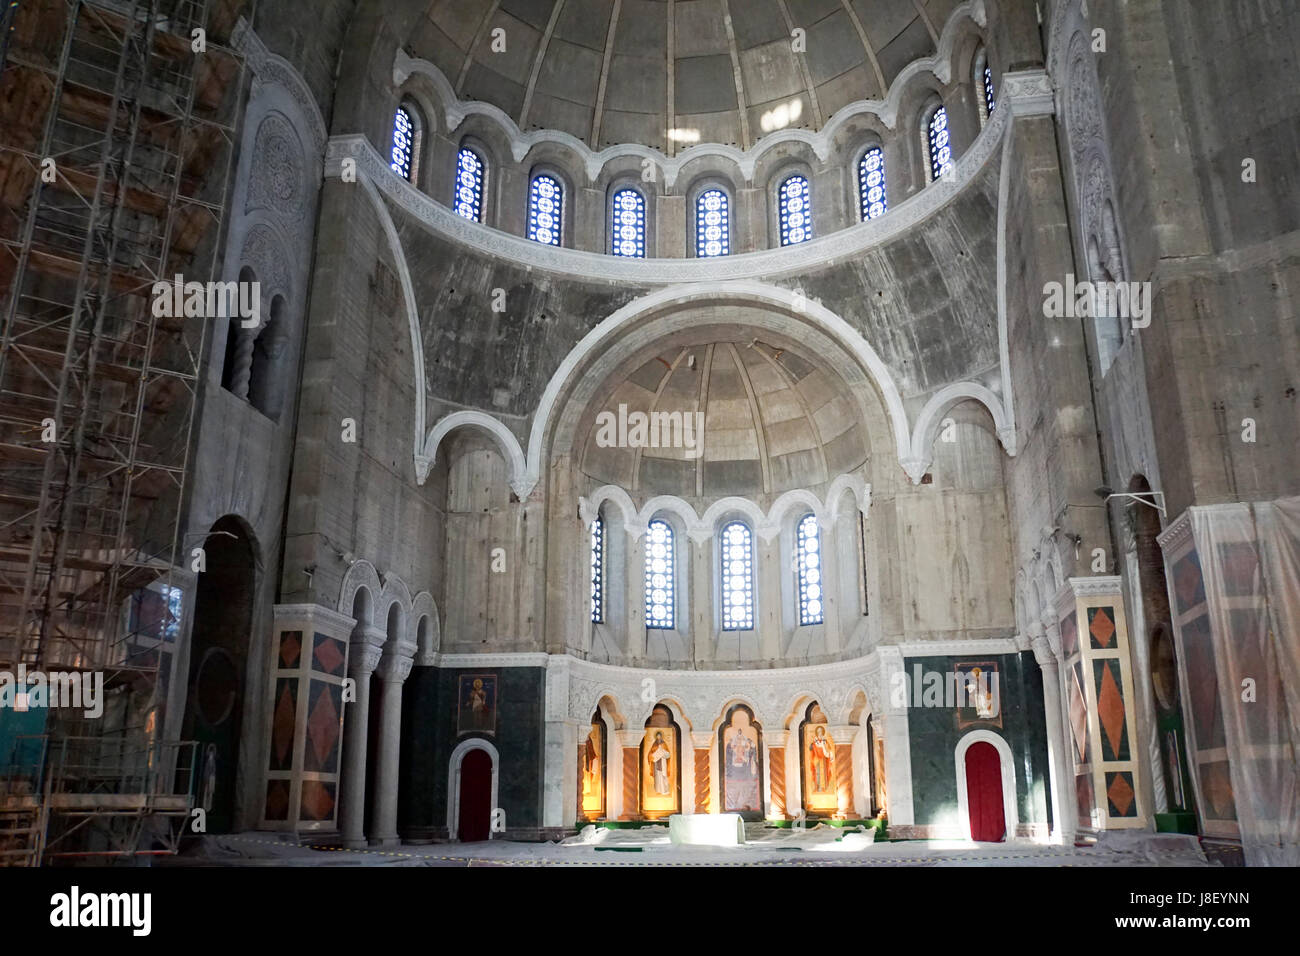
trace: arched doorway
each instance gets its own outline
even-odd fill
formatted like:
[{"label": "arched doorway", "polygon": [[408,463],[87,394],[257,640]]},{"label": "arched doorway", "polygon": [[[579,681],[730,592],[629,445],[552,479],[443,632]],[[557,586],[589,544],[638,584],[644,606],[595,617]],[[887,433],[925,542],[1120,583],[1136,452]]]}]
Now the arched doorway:
[{"label": "arched doorway", "polygon": [[453,750],[449,763],[447,798],[447,828],[450,839],[466,842],[491,840],[493,811],[497,807],[500,762],[498,753],[492,743],[482,738],[465,739]]},{"label": "arched doorway", "polygon": [[1012,752],[1005,739],[991,730],[973,730],[960,739],[954,752],[958,801],[958,822],[961,837],[980,842],[1001,842],[1015,837],[1019,819],[1017,804],[1017,786]]},{"label": "arched doorway", "polygon": [[191,634],[187,693],[181,739],[196,741],[196,805],[205,808],[207,833],[225,833],[233,829],[236,809],[236,783],[244,685],[255,595],[255,549],[243,523],[237,517],[227,516],[215,522],[204,542],[204,568],[198,576],[193,628]]},{"label": "arched doorway", "polygon": [[484,750],[476,749],[466,754],[461,764],[459,801],[460,812],[457,838],[463,842],[480,842],[490,839],[492,759]]},{"label": "arched doorway", "polygon": [[965,753],[966,783],[970,838],[977,842],[1002,842],[1006,834],[1001,778],[1000,758],[995,748],[987,742],[979,742],[972,745]]}]

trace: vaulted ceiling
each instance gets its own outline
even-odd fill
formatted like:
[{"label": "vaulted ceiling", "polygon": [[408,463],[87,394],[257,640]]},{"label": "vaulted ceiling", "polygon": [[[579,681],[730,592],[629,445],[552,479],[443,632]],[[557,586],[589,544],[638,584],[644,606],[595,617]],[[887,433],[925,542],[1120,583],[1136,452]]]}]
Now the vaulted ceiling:
[{"label": "vaulted ceiling", "polygon": [[[861,465],[867,457],[867,436],[848,387],[836,372],[791,350],[743,336],[737,340],[664,347],[644,364],[609,383],[606,399],[588,411],[591,425],[582,448],[582,469],[600,483],[614,483],[639,495],[674,494],[685,498],[777,494],[796,488],[816,488]],[[635,414],[677,417],[682,423],[673,434],[692,439],[666,448],[664,431],[635,438]],[[617,434],[619,417],[631,423],[625,435]],[[685,436],[685,416],[702,415],[692,420],[690,436]]]},{"label": "vaulted ceiling", "polygon": [[[766,133],[788,127],[816,130],[840,108],[859,99],[882,99],[894,78],[912,60],[934,54],[943,26],[959,0],[433,0],[409,44],[412,53],[436,63],[463,99],[485,101],[500,107],[524,130],[546,128],[566,131],[596,149],[632,142],[675,153],[695,142],[713,142],[748,148]],[[796,51],[795,29],[802,29],[802,51]]]}]

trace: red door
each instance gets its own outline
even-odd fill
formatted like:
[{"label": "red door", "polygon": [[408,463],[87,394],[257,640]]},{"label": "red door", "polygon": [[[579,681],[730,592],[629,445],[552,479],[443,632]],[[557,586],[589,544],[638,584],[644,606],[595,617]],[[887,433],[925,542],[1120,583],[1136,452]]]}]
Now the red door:
[{"label": "red door", "polygon": [[987,742],[979,742],[972,745],[965,753],[966,782],[971,835],[972,840],[982,842],[999,842],[1005,839],[1005,822],[1000,757],[995,747]]},{"label": "red door", "polygon": [[464,842],[488,841],[490,828],[492,760],[486,750],[474,749],[466,753],[461,764],[460,779],[458,839]]}]

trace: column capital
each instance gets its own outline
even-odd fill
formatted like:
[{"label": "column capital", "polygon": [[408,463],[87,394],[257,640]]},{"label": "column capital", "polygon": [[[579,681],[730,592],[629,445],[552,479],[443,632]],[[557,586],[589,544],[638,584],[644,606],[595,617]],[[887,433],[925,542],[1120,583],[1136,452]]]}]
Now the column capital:
[{"label": "column capital", "polygon": [[851,744],[859,728],[852,725],[827,725],[827,733],[835,744],[846,745]]},{"label": "column capital", "polygon": [[404,682],[414,665],[414,655],[417,648],[416,643],[397,640],[385,645],[378,667],[378,673],[381,680],[399,683]]},{"label": "column capital", "polygon": [[382,629],[369,625],[364,625],[354,632],[350,643],[349,666],[349,674],[356,678],[368,678],[380,664],[387,635]]},{"label": "column capital", "polygon": [[1045,634],[1038,634],[1032,640],[1032,648],[1036,661],[1042,669],[1056,668],[1059,663],[1055,652]]}]

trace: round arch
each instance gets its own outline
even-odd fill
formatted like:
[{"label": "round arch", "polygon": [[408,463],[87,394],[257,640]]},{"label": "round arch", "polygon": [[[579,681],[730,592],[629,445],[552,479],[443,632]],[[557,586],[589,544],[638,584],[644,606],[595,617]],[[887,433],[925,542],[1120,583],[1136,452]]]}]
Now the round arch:
[{"label": "round arch", "polygon": [[[533,419],[528,445],[525,484],[530,491],[540,479],[543,454],[547,444],[571,440],[578,415],[572,405],[584,405],[590,394],[620,364],[649,342],[675,331],[674,315],[684,308],[707,303],[753,307],[754,314],[747,319],[755,326],[789,334],[788,323],[792,318],[835,352],[840,371],[850,385],[867,384],[884,411],[900,463],[909,457],[911,432],[901,394],[884,359],[844,319],[820,303],[789,289],[751,280],[720,283],[693,283],[657,290],[627,304],[598,324],[569,352],[548,383]],[[870,409],[866,395],[856,395],[865,416]]]},{"label": "round arch", "polygon": [[954,752],[958,801],[958,816],[962,839],[969,839],[970,829],[970,814],[968,798],[965,757],[970,747],[978,743],[987,743],[992,745],[999,754],[1006,838],[1008,842],[1015,838],[1018,824],[1018,803],[1013,756],[1009,746],[1002,736],[987,730],[972,730],[959,739]]},{"label": "round arch", "polygon": [[[491,741],[480,737],[473,737],[462,741],[453,751],[449,759],[448,768],[447,817],[448,837],[450,841],[457,842],[460,818],[460,782],[463,760],[470,751],[479,750],[486,752],[492,762],[491,787],[491,808],[498,808],[500,761],[499,753]],[[493,836],[490,829],[489,840]]]}]

